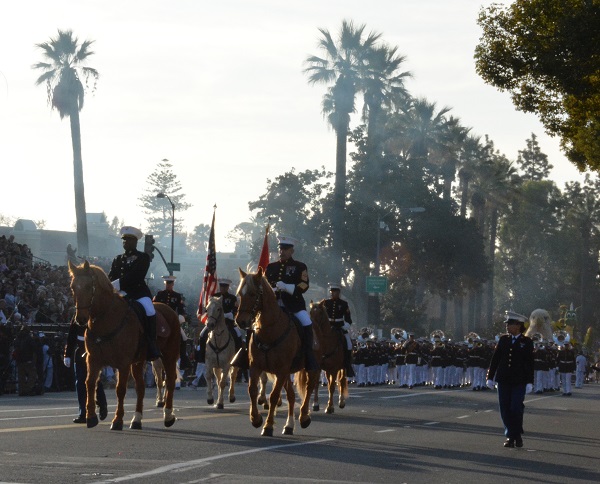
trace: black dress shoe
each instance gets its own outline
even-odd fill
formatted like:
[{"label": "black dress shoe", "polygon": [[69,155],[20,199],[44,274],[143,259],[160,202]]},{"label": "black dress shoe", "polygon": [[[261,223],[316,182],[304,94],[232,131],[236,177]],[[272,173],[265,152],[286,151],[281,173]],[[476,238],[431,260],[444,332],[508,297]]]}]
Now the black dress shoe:
[{"label": "black dress shoe", "polygon": [[510,448],[514,448],[515,444],[515,443],[514,439],[513,439],[507,438],[509,439],[506,439],[503,445],[505,447]]},{"label": "black dress shoe", "polygon": [[517,437],[515,440],[515,446],[519,448],[523,447],[523,441],[521,437]]},{"label": "black dress shoe", "polygon": [[86,417],[82,416],[78,416],[77,418],[73,419],[73,423],[80,424],[85,424],[86,422]]}]

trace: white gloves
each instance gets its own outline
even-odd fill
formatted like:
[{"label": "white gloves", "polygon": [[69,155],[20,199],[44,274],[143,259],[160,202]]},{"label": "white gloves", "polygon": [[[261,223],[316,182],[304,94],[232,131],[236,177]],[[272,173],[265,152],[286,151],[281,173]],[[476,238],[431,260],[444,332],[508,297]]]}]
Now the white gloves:
[{"label": "white gloves", "polygon": [[533,385],[530,383],[529,382],[526,386],[526,394],[530,394],[533,390]]},{"label": "white gloves", "polygon": [[200,351],[201,350],[201,346],[199,345],[197,345],[196,348],[197,351]]},{"label": "white gloves", "polygon": [[290,294],[291,295],[293,295],[295,289],[295,285],[293,284],[287,284],[282,281],[277,281],[276,285],[276,289],[280,291],[284,291]]},{"label": "white gloves", "polygon": [[227,312],[229,313],[225,313],[224,316],[227,319],[233,320],[234,318],[233,313],[231,312]]},{"label": "white gloves", "polygon": [[63,361],[65,366],[65,367],[69,368],[71,365],[71,359],[68,357],[64,357]]},{"label": "white gloves", "polygon": [[489,389],[493,390],[494,388],[494,381],[492,380],[488,380],[486,381],[486,385]]},{"label": "white gloves", "polygon": [[185,317],[183,315],[179,315],[179,321],[180,323],[184,323],[185,321]]},{"label": "white gloves", "polygon": [[116,291],[119,292],[120,290],[120,281],[121,280],[117,279],[111,282],[111,283]]}]

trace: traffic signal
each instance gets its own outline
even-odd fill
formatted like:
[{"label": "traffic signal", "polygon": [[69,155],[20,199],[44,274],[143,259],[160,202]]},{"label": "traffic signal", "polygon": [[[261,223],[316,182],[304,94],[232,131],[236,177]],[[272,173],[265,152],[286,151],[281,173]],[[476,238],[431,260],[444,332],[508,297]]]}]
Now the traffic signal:
[{"label": "traffic signal", "polygon": [[151,261],[154,257],[155,241],[154,236],[151,234],[147,234],[146,236],[145,234],[144,252],[149,255]]}]

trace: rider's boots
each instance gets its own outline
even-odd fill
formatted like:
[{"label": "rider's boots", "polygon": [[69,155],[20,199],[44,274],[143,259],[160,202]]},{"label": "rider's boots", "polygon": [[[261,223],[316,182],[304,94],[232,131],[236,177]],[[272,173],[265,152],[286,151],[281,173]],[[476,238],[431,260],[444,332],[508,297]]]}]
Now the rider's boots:
[{"label": "rider's boots", "polygon": [[154,361],[162,356],[157,346],[156,341],[156,333],[157,319],[156,314],[152,316],[147,316],[146,332],[147,344],[147,361]]},{"label": "rider's boots", "polygon": [[302,326],[302,344],[305,357],[305,371],[316,371],[320,369],[320,367],[315,358],[313,348],[313,329],[312,324],[308,326]]},{"label": "rider's boots", "polygon": [[344,348],[344,364],[346,372],[346,376],[350,378],[355,377],[355,373],[352,366],[352,350],[349,350],[345,345]]}]

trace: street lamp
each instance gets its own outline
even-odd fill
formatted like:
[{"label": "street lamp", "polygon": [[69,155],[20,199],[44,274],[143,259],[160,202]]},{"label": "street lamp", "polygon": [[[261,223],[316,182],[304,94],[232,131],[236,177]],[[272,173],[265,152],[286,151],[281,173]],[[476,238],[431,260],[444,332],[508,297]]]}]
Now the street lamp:
[{"label": "street lamp", "polygon": [[169,274],[173,276],[173,271],[172,267],[174,260],[174,241],[175,219],[175,205],[167,194],[163,192],[161,192],[156,195],[156,198],[166,198],[171,205],[172,211],[172,218],[171,251],[171,255],[170,260],[171,266],[169,269]]}]

